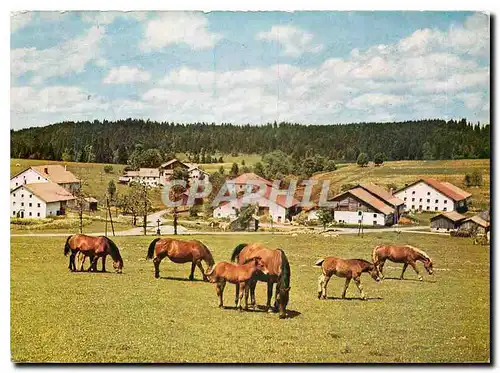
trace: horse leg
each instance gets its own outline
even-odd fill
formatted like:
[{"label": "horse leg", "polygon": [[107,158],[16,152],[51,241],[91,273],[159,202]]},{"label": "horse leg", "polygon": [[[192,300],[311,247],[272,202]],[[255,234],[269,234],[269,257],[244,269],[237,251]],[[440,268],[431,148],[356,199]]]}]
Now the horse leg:
[{"label": "horse leg", "polygon": [[239,291],[239,287],[237,283],[235,286],[235,306],[239,305],[238,304]]},{"label": "horse leg", "polygon": [[[90,264],[88,270],[86,271],[91,271],[92,265],[94,258],[95,257],[91,255],[90,257],[89,255],[89,260]],[[84,270],[83,265],[82,263],[82,270],[81,268],[82,272]]]},{"label": "horse leg", "polygon": [[383,270],[383,268],[385,263],[385,259],[381,261],[380,262],[378,269],[380,276],[381,279],[384,279]]},{"label": "horse leg", "polygon": [[363,288],[360,281],[360,277],[355,277],[354,279],[355,283],[359,290],[361,295],[361,299],[366,300],[366,296],[363,290]]},{"label": "horse leg", "polygon": [[268,281],[267,286],[267,301],[265,310],[268,312],[271,312],[270,308],[271,298],[272,300],[273,286],[274,284],[270,281]]},{"label": "horse leg", "polygon": [[106,256],[105,254],[102,258],[102,272],[106,272],[105,265],[106,260]]},{"label": "horse leg", "polygon": [[346,293],[346,292],[351,280],[351,278],[347,277],[345,281],[344,290],[343,288],[342,296],[341,296],[344,300]]},{"label": "horse leg", "polygon": [[256,280],[252,280],[250,284],[251,305],[254,310],[255,310],[256,306],[255,291],[257,283],[257,281]]},{"label": "horse leg", "polygon": [[275,294],[275,299],[272,311],[275,313],[279,311],[278,295],[280,292],[281,287],[280,286],[280,282],[276,283]]},{"label": "horse leg", "polygon": [[423,277],[420,275],[415,263],[415,261],[414,263],[413,261],[409,263],[412,267],[416,273],[418,277],[419,280],[422,281],[423,281]]},{"label": "horse leg", "polygon": [[70,255],[69,262],[69,268],[72,272],[76,271],[76,267],[75,262],[76,252],[72,251]]},{"label": "horse leg", "polygon": [[324,274],[321,274],[318,279],[318,299],[321,299],[323,291],[323,286],[325,278]]},{"label": "horse leg", "polygon": [[92,271],[96,271],[96,264],[97,266],[98,257],[96,256],[95,255],[92,259],[91,264],[88,270],[89,272]]},{"label": "horse leg", "polygon": [[159,278],[160,276],[160,272],[159,268],[161,260],[161,258],[157,256],[153,260],[155,271],[155,278]]},{"label": "horse leg", "polygon": [[401,275],[400,276],[400,280],[403,280],[404,274],[407,268],[408,264],[409,263],[404,263]]},{"label": "horse leg", "polygon": [[199,260],[196,264],[200,271],[201,271],[203,278],[204,281],[209,281],[206,275],[205,276],[205,271],[202,265],[201,260]]},{"label": "horse leg", "polygon": [[194,280],[194,271],[196,266],[196,262],[194,261],[193,260],[191,267],[191,272],[189,278],[190,281]]},{"label": "horse leg", "polygon": [[242,311],[242,304],[241,306],[243,296],[245,291],[247,287],[246,282],[241,282],[237,284],[237,285],[239,289],[239,294],[237,308],[238,310]]},{"label": "horse leg", "polygon": [[323,299],[326,299],[327,297],[327,284],[328,286],[329,281],[331,278],[331,276],[325,276],[323,286]]},{"label": "horse leg", "polygon": [[223,294],[226,282],[223,280],[222,280],[217,283],[217,293],[219,300],[219,305],[218,303],[219,308],[223,308]]}]

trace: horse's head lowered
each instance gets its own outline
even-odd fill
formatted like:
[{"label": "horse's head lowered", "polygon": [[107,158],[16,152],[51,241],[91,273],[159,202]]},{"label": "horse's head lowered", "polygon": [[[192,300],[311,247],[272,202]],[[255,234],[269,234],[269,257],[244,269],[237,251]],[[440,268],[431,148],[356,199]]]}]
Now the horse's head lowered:
[{"label": "horse's head lowered", "polygon": [[117,273],[122,273],[123,267],[123,262],[121,258],[119,260],[115,261],[113,261],[113,267]]},{"label": "horse's head lowered", "polygon": [[256,270],[261,272],[266,275],[270,273],[269,272],[266,267],[264,262],[261,257],[252,257],[244,262],[244,264],[250,262],[254,262],[254,263]]},{"label": "horse's head lowered", "polygon": [[378,268],[374,265],[370,263],[369,269],[368,271],[370,275],[376,282],[380,282],[381,281],[380,274]]},{"label": "horse's head lowered", "polygon": [[424,267],[429,274],[429,275],[433,275],[433,264],[431,259],[430,258],[428,259],[423,261]]}]

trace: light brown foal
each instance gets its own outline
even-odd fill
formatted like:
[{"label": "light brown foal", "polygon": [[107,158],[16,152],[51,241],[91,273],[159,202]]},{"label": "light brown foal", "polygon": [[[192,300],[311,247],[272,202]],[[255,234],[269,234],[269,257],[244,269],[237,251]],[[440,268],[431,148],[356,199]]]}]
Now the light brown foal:
[{"label": "light brown foal", "polygon": [[318,299],[326,299],[327,287],[329,281],[332,275],[345,278],[345,283],[341,298],[345,298],[346,292],[352,278],[360,292],[362,299],[367,299],[360,281],[361,274],[364,272],[368,272],[375,281],[380,281],[377,269],[373,264],[365,260],[359,259],[344,259],[333,257],[328,257],[323,259],[318,260],[314,265],[321,266],[322,272],[318,280]]},{"label": "light brown foal", "polygon": [[[227,282],[239,285],[239,290],[237,308],[241,310],[241,301],[246,289],[248,292],[249,281],[255,275],[260,272],[264,274],[268,273],[260,257],[255,257],[247,260],[241,265],[228,262],[217,262],[206,275],[211,283],[216,283],[217,293],[219,300],[219,307],[223,307],[223,294],[226,283]],[[248,303],[246,302],[245,310],[248,308]]]}]

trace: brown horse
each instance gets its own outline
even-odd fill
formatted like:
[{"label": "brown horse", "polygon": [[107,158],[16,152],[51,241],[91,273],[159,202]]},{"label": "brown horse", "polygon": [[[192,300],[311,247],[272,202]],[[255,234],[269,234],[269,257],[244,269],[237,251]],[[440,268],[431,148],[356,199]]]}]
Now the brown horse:
[{"label": "brown horse", "polygon": [[[81,234],[77,234],[68,237],[64,249],[64,255],[66,256],[71,252],[69,260],[69,269],[72,271],[76,271],[75,258],[78,252],[90,257],[91,264],[88,270],[92,270],[97,271],[97,262],[99,258],[102,258],[102,272],[106,272],[105,267],[106,256],[109,255],[113,258],[113,267],[117,273],[121,273],[123,268],[123,261],[118,248],[114,242],[105,236],[94,237]],[[80,270],[82,270],[84,260],[82,260]]]},{"label": "brown horse", "polygon": [[[241,265],[225,262],[219,262],[214,265],[206,275],[211,283],[216,283],[217,290],[217,294],[219,298],[219,307],[223,307],[223,294],[226,282],[229,282],[235,284],[239,287],[239,292],[238,301],[236,307],[241,310],[241,301],[244,291],[248,291],[249,281],[257,272],[268,273],[261,258],[259,257],[254,257],[247,260]],[[245,309],[249,308],[247,301]]]},{"label": "brown horse", "polygon": [[[256,274],[250,281],[249,286],[251,297],[251,304],[255,309],[255,288],[258,281],[267,282],[267,297],[266,310],[270,311],[270,308],[274,284],[276,283],[276,289],[274,306],[272,311],[276,312],[279,310],[280,318],[286,318],[286,308],[289,300],[290,282],[291,272],[289,263],[284,251],[281,249],[270,249],[266,248],[261,244],[239,244],[233,251],[231,261],[242,264],[249,259],[256,257],[261,257],[268,274],[260,273]],[[237,285],[236,290],[235,303],[238,304],[239,288]],[[245,301],[247,304],[248,296],[248,290],[245,293]]]},{"label": "brown horse", "polygon": [[351,280],[353,279],[360,292],[362,300],[366,299],[360,279],[362,273],[368,272],[373,279],[378,282],[380,281],[376,267],[371,263],[362,259],[344,259],[333,257],[329,257],[319,260],[314,264],[317,266],[321,266],[322,272],[318,280],[318,299],[326,299],[327,285],[332,275],[345,278],[345,283],[341,298],[345,298],[346,292]]},{"label": "brown horse", "polygon": [[183,263],[192,262],[189,280],[193,280],[195,267],[197,265],[202,274],[205,281],[208,281],[203,267],[201,263],[202,260],[206,262],[209,268],[214,265],[214,260],[210,251],[204,244],[196,240],[183,240],[167,238],[162,239],[156,238],[150,243],[146,259],[153,259],[155,270],[155,278],[159,278],[160,276],[159,266],[163,258],[168,257],[173,263]]},{"label": "brown horse", "polygon": [[372,255],[373,262],[379,271],[382,278],[384,278],[382,271],[386,260],[389,260],[398,263],[404,263],[402,272],[400,278],[402,280],[408,265],[411,265],[417,274],[419,280],[422,281],[423,279],[416,266],[416,261],[421,261],[429,274],[433,275],[433,264],[431,259],[424,251],[409,245],[398,246],[386,245],[379,245],[374,248]]}]

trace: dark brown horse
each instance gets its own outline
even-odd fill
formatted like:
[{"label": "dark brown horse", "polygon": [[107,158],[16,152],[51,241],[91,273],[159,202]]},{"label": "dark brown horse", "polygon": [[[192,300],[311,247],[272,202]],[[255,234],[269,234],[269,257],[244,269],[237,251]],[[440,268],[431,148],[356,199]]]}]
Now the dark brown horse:
[{"label": "dark brown horse", "polygon": [[399,246],[387,245],[379,245],[374,248],[372,255],[373,262],[379,271],[382,278],[384,278],[382,271],[386,260],[389,260],[398,263],[404,263],[402,272],[400,278],[402,280],[408,265],[411,265],[417,274],[419,280],[422,281],[423,279],[416,266],[416,261],[421,261],[429,274],[433,275],[433,264],[431,258],[423,251],[415,247],[408,245]]},{"label": "dark brown horse", "polygon": [[[239,287],[239,292],[238,301],[236,307],[241,310],[241,300],[245,290],[248,292],[249,281],[256,273],[261,272],[264,274],[268,273],[261,258],[259,257],[254,257],[247,260],[241,265],[225,262],[217,262],[206,274],[210,282],[216,283],[217,290],[217,294],[219,298],[219,307],[223,307],[223,294],[226,282],[229,282],[235,284]],[[246,304],[246,309],[248,308],[248,304]]]},{"label": "dark brown horse", "polygon": [[209,268],[214,265],[214,260],[210,251],[204,244],[196,240],[183,240],[167,238],[161,239],[156,237],[150,244],[148,250],[147,259],[153,259],[155,270],[155,277],[159,279],[160,275],[159,267],[163,258],[167,257],[173,262],[177,264],[191,262],[191,272],[188,280],[193,280],[195,267],[198,266],[202,274],[205,281],[208,281],[203,267],[201,263],[202,261],[206,262]]},{"label": "dark brown horse", "polygon": [[318,280],[318,299],[326,299],[327,286],[332,274],[346,279],[342,294],[342,298],[345,298],[346,292],[351,280],[353,279],[360,292],[362,300],[366,298],[360,279],[362,273],[368,272],[373,279],[378,282],[380,279],[376,267],[371,263],[362,259],[344,259],[333,257],[329,257],[319,260],[314,264],[317,266],[321,266],[322,272]]},{"label": "dark brown horse", "polygon": [[[261,257],[268,274],[261,273],[256,275],[250,280],[249,287],[251,298],[251,304],[255,309],[255,288],[258,281],[267,282],[267,297],[266,310],[270,310],[273,288],[276,282],[276,289],[274,306],[272,311],[280,313],[280,318],[286,318],[286,308],[289,300],[291,269],[287,258],[283,249],[269,249],[260,244],[239,244],[233,251],[231,261],[242,264],[249,259],[256,257]],[[239,288],[237,285],[236,290],[235,303],[238,304]],[[245,293],[245,301],[247,304],[248,296],[248,290]]]},{"label": "dark brown horse", "polygon": [[[68,268],[72,271],[76,271],[75,258],[78,252],[90,257],[91,264],[88,270],[97,271],[97,262],[99,258],[102,258],[102,272],[105,272],[105,266],[106,256],[109,255],[113,258],[113,267],[117,273],[121,273],[123,268],[123,261],[118,248],[114,242],[105,236],[94,237],[81,234],[77,234],[68,237],[64,249],[64,255],[67,256],[70,252],[69,264]],[[83,260],[80,269],[81,271],[83,268]]]}]

